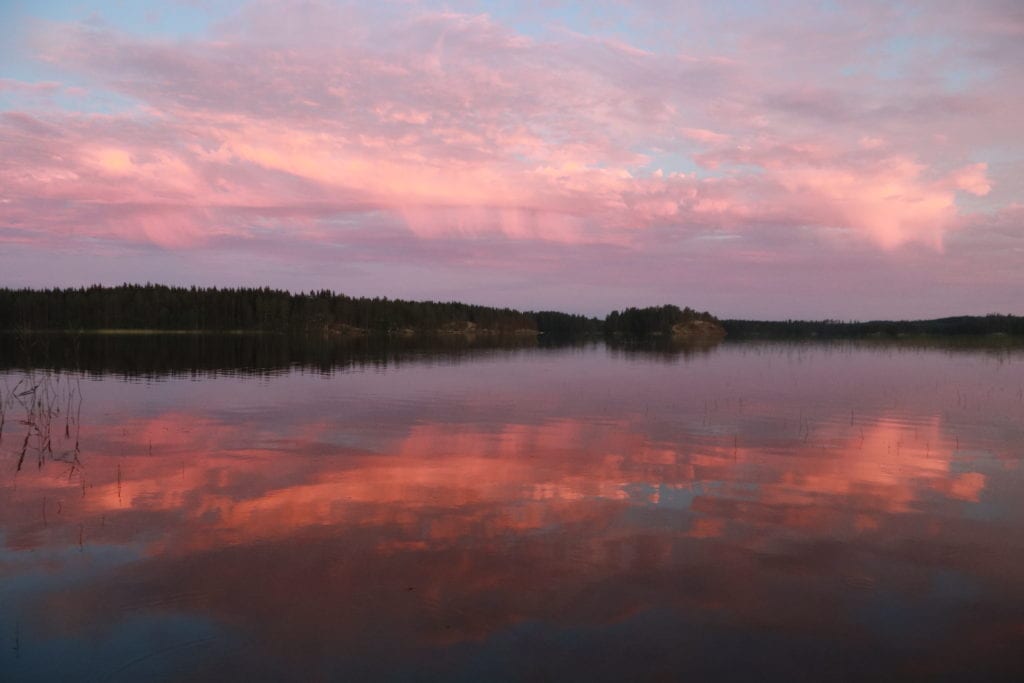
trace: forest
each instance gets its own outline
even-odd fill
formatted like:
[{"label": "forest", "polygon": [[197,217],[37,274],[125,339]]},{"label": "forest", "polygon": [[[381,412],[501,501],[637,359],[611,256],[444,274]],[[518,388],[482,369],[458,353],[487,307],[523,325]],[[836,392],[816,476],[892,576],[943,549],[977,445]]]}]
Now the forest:
[{"label": "forest", "polygon": [[537,329],[547,336],[568,339],[584,337],[596,337],[602,334],[604,323],[600,318],[554,311],[532,311],[527,313],[535,322]]},{"label": "forest", "polygon": [[323,290],[295,293],[267,288],[208,288],[126,284],[121,286],[34,290],[28,289],[0,289],[0,331],[84,331],[107,330],[315,332],[349,332],[398,333],[412,331],[484,331],[500,333],[537,332],[535,318],[518,311],[453,302],[413,301],[383,298],[358,298]]},{"label": "forest", "polygon": [[130,330],[193,332],[259,331],[265,332],[409,335],[413,333],[443,333],[542,334],[559,338],[599,337],[638,338],[671,334],[675,326],[698,320],[718,324],[710,313],[669,305],[613,311],[604,319],[549,310],[528,312],[454,302],[410,301],[400,299],[353,297],[327,290],[295,293],[268,288],[212,288],[125,284],[117,287],[96,286],[60,289],[0,289],[0,331],[71,331],[76,332]]},{"label": "forest", "polygon": [[414,334],[477,333],[500,335],[544,334],[549,338],[604,338],[621,340],[669,337],[686,326],[715,326],[733,340],[775,339],[779,340],[932,337],[979,337],[997,335],[1024,337],[1024,316],[998,315],[949,317],[931,320],[848,322],[835,320],[813,321],[719,320],[710,313],[669,305],[611,311],[604,319],[549,310],[523,311],[454,302],[412,301],[382,297],[352,297],[326,289],[296,293],[268,288],[215,288],[125,284],[117,287],[92,286],[79,288],[25,289],[0,288],[0,332],[144,330],[186,332],[249,332],[363,334],[398,336]]},{"label": "forest", "polygon": [[835,320],[813,321],[788,320],[780,321],[724,320],[720,322],[731,340],[775,339],[780,340],[819,339],[892,339],[911,337],[982,337],[996,335],[1024,337],[1024,316],[990,314],[983,316],[959,316],[927,320],[848,322]]}]

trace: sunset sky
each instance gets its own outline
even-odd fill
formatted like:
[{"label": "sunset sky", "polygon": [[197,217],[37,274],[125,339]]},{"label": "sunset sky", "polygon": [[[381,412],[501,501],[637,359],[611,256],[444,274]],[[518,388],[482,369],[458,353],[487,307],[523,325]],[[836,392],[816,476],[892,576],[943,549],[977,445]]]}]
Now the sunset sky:
[{"label": "sunset sky", "polygon": [[350,294],[462,301],[603,315],[615,307],[671,303],[709,310],[726,318],[912,318],[996,312],[1024,314],[1024,4],[1018,0],[890,2],[435,2],[6,0],[0,3],[0,286],[61,286],[131,282],[332,289]]}]

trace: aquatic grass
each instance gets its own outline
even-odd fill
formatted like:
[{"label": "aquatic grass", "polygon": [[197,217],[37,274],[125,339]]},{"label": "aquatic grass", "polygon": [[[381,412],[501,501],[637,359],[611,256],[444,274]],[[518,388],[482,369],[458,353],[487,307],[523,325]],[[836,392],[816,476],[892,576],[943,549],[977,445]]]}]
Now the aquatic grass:
[{"label": "aquatic grass", "polygon": [[[58,374],[28,372],[11,388],[4,386],[0,392],[0,448],[3,443],[3,434],[9,416],[26,429],[19,446],[14,452],[17,456],[14,470],[21,472],[29,455],[33,455],[39,470],[49,461],[60,462],[70,465],[70,476],[81,467],[80,431],[82,398],[80,381],[74,383]],[[63,435],[57,426],[63,416]]]}]

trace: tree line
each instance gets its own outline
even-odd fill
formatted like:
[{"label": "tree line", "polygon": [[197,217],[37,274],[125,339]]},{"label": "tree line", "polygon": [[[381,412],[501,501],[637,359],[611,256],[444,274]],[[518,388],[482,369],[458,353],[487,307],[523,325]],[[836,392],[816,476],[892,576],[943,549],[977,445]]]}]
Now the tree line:
[{"label": "tree line", "polygon": [[696,322],[721,325],[730,339],[846,339],[911,337],[915,336],[958,337],[1001,335],[1024,337],[1024,317],[1011,315],[961,316],[929,320],[849,322],[835,320],[813,321],[719,320],[709,313],[671,305],[616,310],[601,318],[547,310],[522,312],[517,310],[453,302],[413,301],[383,297],[352,297],[326,289],[295,293],[269,288],[174,287],[154,284],[126,284],[114,287],[94,286],[75,288],[27,289],[0,288],[0,331],[87,331],[121,329],[168,331],[253,331],[301,333],[344,332],[380,333],[481,332],[500,334],[540,333],[557,338],[601,337],[623,339],[670,336],[676,327]]},{"label": "tree line", "polygon": [[35,290],[27,289],[0,289],[0,330],[65,330],[143,329],[147,330],[309,332],[359,330],[370,332],[479,329],[497,332],[536,331],[536,321],[528,315],[511,309],[480,306],[455,302],[409,301],[397,299],[352,297],[326,290],[296,293],[266,288],[208,288],[126,284],[118,287],[95,286],[79,288]]},{"label": "tree line", "polygon": [[95,286],[75,288],[29,289],[0,289],[0,331],[85,331],[108,330],[315,332],[364,332],[368,333],[441,332],[543,333],[552,337],[655,336],[670,331],[674,324],[695,320],[715,321],[713,315],[671,305],[614,311],[603,319],[555,311],[522,311],[454,302],[412,301],[382,297],[352,297],[325,289],[296,293],[268,288],[175,287],[153,284],[126,284],[114,287]]},{"label": "tree line", "polygon": [[772,339],[786,340],[807,339],[878,339],[923,336],[944,337],[967,337],[997,335],[1024,336],[1024,316],[990,314],[983,316],[961,316],[927,320],[848,322],[835,320],[813,321],[788,320],[782,321],[723,320],[722,324],[730,339],[739,340]]}]

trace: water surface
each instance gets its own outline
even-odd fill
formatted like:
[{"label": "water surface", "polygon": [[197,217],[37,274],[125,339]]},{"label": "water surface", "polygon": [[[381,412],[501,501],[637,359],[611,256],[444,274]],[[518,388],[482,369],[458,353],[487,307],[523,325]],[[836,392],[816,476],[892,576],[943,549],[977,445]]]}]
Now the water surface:
[{"label": "water surface", "polygon": [[4,680],[866,680],[1020,680],[1024,662],[1024,356],[1007,350],[992,353],[880,347],[728,344],[702,352],[671,354],[583,347],[404,352],[325,362],[190,366],[132,360],[75,370],[70,363],[8,364],[0,379],[5,408],[0,447],[0,667]]}]

